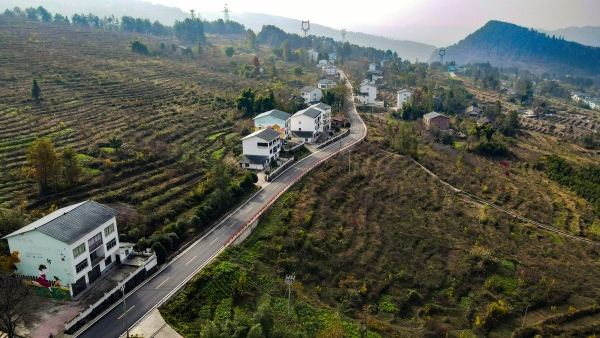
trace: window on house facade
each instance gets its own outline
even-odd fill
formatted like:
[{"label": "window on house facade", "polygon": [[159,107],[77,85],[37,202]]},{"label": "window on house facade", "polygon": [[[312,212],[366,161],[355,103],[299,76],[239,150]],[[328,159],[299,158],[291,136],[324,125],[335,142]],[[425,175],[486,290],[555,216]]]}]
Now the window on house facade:
[{"label": "window on house facade", "polygon": [[85,260],[76,265],[76,272],[78,273],[85,269],[87,266],[88,268],[88,262],[87,257]]},{"label": "window on house facade", "polygon": [[116,246],[116,238],[113,239],[107,243],[107,250],[109,250],[115,246]]},{"label": "window on house facade", "polygon": [[259,147],[268,147],[268,143],[260,142],[258,142],[257,145]]},{"label": "window on house facade", "polygon": [[74,258],[78,257],[80,255],[85,252],[85,243],[83,243],[77,247],[73,249],[73,254]]},{"label": "window on house facade", "polygon": [[90,239],[88,241],[88,246],[91,253],[93,251],[102,245],[102,235],[103,234],[99,233],[98,234],[94,236]]},{"label": "window on house facade", "polygon": [[105,237],[109,235],[110,234],[115,231],[115,224],[113,223],[111,224],[107,227],[104,229],[104,233]]},{"label": "window on house facade", "polygon": [[107,266],[112,263],[112,256],[108,256],[105,260],[105,266]]}]

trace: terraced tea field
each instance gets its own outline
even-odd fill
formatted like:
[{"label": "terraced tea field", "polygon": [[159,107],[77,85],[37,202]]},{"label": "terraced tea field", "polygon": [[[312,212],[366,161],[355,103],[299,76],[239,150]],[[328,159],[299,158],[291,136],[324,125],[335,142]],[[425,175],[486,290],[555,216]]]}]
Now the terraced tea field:
[{"label": "terraced tea field", "polygon": [[[164,218],[174,219],[178,214],[190,208],[181,201],[203,176],[207,161],[215,151],[233,154],[238,143],[237,131],[241,129],[243,122],[233,118],[233,99],[242,87],[257,87],[257,81],[222,72],[230,62],[205,54],[201,57],[183,57],[169,51],[171,44],[182,44],[173,38],[98,31],[88,28],[42,23],[19,22],[0,15],[0,207],[13,207],[22,196],[28,198],[28,209],[47,209],[52,203],[60,206],[90,198],[100,201],[128,203],[148,215],[151,221],[162,223]],[[28,147],[39,137],[49,137],[58,151],[70,145],[78,152],[86,176],[83,184],[40,196],[36,185],[22,173]],[[132,39],[139,39],[155,50],[163,42],[168,48],[157,56],[145,56],[132,53],[127,47]],[[36,79],[43,93],[39,102],[31,99],[32,79]],[[111,146],[110,139],[117,138],[124,142],[122,147]]]}]

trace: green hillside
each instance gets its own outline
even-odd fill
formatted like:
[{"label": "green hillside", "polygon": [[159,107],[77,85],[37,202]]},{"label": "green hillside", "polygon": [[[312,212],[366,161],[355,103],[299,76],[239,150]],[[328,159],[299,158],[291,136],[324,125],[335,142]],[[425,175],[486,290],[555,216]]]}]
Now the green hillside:
[{"label": "green hillside", "polygon": [[[454,61],[458,64],[485,62],[489,61],[493,65],[499,67],[516,67],[540,73],[545,71],[550,73],[567,74],[571,73],[584,74],[588,76],[598,76],[600,72],[600,48],[586,46],[533,30],[508,23],[497,21],[490,21],[484,26],[456,44],[446,48],[445,61]],[[437,61],[439,58],[437,49],[431,56],[430,61]]]}]

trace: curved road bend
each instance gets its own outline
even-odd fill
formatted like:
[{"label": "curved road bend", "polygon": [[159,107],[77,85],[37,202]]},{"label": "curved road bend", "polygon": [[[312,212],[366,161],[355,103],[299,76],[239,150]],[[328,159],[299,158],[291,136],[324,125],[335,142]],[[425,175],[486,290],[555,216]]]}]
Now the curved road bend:
[{"label": "curved road bend", "polygon": [[[293,180],[299,176],[307,169],[325,157],[338,151],[343,146],[363,138],[365,127],[354,107],[349,115],[351,126],[351,134],[342,140],[341,145],[338,141],[296,163],[233,212],[206,235],[173,260],[169,265],[136,290],[129,293],[126,298],[127,316],[127,324],[131,327],[149,312],[166,297],[170,296],[176,290],[223,249],[225,243],[248,221]],[[123,305],[121,300],[118,305],[81,331],[75,334],[75,337],[118,337],[125,333],[126,327]]]}]

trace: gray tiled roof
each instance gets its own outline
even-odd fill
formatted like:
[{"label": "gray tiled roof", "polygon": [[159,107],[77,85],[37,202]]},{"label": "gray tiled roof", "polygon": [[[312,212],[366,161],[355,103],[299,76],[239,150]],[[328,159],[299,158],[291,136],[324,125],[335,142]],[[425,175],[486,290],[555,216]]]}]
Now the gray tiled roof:
[{"label": "gray tiled roof", "polygon": [[269,128],[265,129],[262,129],[251,134],[243,138],[242,140],[255,136],[260,138],[269,142],[280,137],[280,132],[274,130]]},{"label": "gray tiled roof", "polygon": [[313,107],[324,110],[329,109],[331,109],[331,106],[324,103],[321,103],[317,104]]},{"label": "gray tiled roof", "polygon": [[43,218],[28,225],[19,230],[14,232],[5,237],[9,237],[30,231],[36,230],[48,236],[70,245],[77,241],[114,217],[119,213],[108,207],[94,201],[88,201],[60,209]]},{"label": "gray tiled roof", "polygon": [[319,110],[311,108],[307,108],[309,109],[304,110],[302,114],[308,116],[312,118],[315,118],[321,114],[322,112]]},{"label": "gray tiled roof", "polygon": [[301,138],[313,138],[314,135],[313,132],[309,131],[292,131],[292,135]]},{"label": "gray tiled roof", "polygon": [[449,118],[448,117],[442,114],[440,114],[436,112],[431,112],[429,113],[424,115],[423,117],[425,118],[432,119],[441,116],[447,118]]},{"label": "gray tiled roof", "polygon": [[263,165],[267,162],[269,158],[268,156],[252,155],[243,155],[240,160],[239,162],[242,163],[259,164]]},{"label": "gray tiled roof", "polygon": [[318,88],[310,86],[306,86],[302,88],[302,91],[307,92],[311,92],[317,89],[318,89]]},{"label": "gray tiled roof", "polygon": [[254,119],[260,118],[266,116],[272,116],[280,119],[285,120],[289,119],[291,116],[291,114],[275,109],[274,110],[268,111],[260,114],[255,117]]}]

